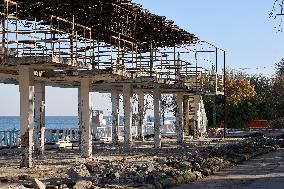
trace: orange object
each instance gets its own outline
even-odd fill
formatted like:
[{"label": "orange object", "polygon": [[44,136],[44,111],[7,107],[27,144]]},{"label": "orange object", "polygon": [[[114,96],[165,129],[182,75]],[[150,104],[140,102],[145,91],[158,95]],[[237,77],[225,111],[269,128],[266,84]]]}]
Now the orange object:
[{"label": "orange object", "polygon": [[267,129],[271,128],[271,127],[268,122],[267,120],[251,120],[253,121],[249,121],[248,124],[249,128],[251,129],[258,128],[263,129]]},{"label": "orange object", "polygon": [[211,128],[209,129],[210,133],[211,136],[216,136],[216,133],[217,129],[215,128]]}]

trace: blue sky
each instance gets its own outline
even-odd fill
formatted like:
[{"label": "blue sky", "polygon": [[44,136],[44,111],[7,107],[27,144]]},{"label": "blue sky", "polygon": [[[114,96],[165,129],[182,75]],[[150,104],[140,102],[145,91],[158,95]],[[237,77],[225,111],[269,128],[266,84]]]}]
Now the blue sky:
[{"label": "blue sky", "polygon": [[[182,28],[194,34],[199,38],[213,43],[227,51],[227,63],[231,68],[241,70],[238,68],[251,68],[245,71],[251,73],[261,73],[265,75],[272,75],[274,72],[274,66],[284,55],[283,47],[284,41],[284,33],[280,33],[274,28],[279,22],[268,18],[270,10],[271,12],[273,1],[271,0],[180,0],[134,0],[134,2],[140,3],[145,8],[156,14],[165,16],[169,19],[173,21]],[[46,92],[46,97],[47,115],[77,115],[77,90],[73,89],[60,89],[47,87]],[[19,94],[17,86],[0,84],[0,115],[19,115]],[[94,94],[94,109],[103,109],[108,115],[110,110],[110,101],[109,96]]]}]

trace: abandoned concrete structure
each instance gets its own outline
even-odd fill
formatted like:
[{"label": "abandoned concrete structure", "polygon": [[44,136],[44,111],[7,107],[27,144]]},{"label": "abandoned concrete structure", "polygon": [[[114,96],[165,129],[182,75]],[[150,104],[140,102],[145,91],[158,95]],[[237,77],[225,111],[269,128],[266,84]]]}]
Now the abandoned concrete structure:
[{"label": "abandoned concrete structure", "polygon": [[[0,36],[1,40],[0,55],[0,83],[19,85],[20,97],[20,108],[21,158],[21,167],[32,167],[32,159],[33,151],[39,154],[44,154],[45,110],[45,86],[69,88],[78,88],[78,111],[80,126],[82,156],[87,158],[92,156],[91,118],[92,112],[92,105],[91,92],[111,93],[112,113],[112,144],[117,144],[118,140],[119,110],[119,94],[123,94],[124,120],[124,146],[126,150],[130,149],[132,144],[132,102],[133,94],[138,94],[139,100],[139,123],[138,127],[139,139],[143,139],[143,126],[144,95],[148,93],[153,94],[154,114],[155,119],[154,130],[154,148],[161,148],[160,116],[161,118],[161,94],[175,94],[177,99],[176,124],[177,143],[183,143],[184,135],[202,136],[206,131],[206,117],[202,95],[224,95],[224,78],[222,72],[225,67],[225,51],[207,42],[200,40],[192,34],[181,29],[165,18],[150,13],[139,5],[127,0],[76,0],[56,1],[46,0],[42,1],[26,0],[1,0],[1,23]],[[199,58],[205,55],[214,57],[213,61]],[[222,62],[221,67],[217,62]]]}]

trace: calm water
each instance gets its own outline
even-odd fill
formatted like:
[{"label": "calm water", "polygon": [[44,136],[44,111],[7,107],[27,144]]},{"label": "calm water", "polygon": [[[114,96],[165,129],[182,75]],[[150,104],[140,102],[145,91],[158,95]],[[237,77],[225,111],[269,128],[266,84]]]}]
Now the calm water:
[{"label": "calm water", "polygon": [[[78,128],[78,117],[76,116],[46,116],[46,128],[51,129],[55,129],[74,128]],[[18,116],[0,116],[0,131],[14,130],[14,129],[18,130],[19,129],[20,121],[20,117]],[[111,124],[111,116],[104,116],[107,125]],[[153,122],[154,120],[154,118],[152,117],[148,117],[147,121]],[[123,121],[123,117],[120,117],[120,122],[122,125]],[[167,119],[171,120],[174,118],[169,118]]]},{"label": "calm water", "polygon": [[[47,116],[46,119],[46,128],[54,129],[61,128],[77,128],[78,126],[78,117],[76,116]],[[0,131],[7,130],[19,129],[20,117],[18,116],[0,116]]]}]

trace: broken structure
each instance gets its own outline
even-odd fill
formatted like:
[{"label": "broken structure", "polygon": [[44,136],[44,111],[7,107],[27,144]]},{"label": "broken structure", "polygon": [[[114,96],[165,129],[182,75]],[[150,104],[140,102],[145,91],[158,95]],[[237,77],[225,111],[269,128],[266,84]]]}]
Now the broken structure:
[{"label": "broken structure", "polygon": [[[22,158],[21,167],[31,167],[33,150],[40,154],[44,154],[45,106],[45,86],[69,88],[78,88],[78,107],[82,156],[87,158],[92,156],[91,120],[92,112],[92,106],[91,92],[111,93],[112,105],[112,142],[116,145],[118,141],[119,109],[119,94],[123,94],[124,118],[124,146],[127,150],[131,148],[132,140],[132,102],[133,94],[139,94],[139,139],[143,139],[143,130],[141,126],[143,123],[144,95],[148,93],[153,94],[155,123],[154,130],[154,148],[161,148],[160,118],[161,94],[174,94],[177,98],[176,131],[178,143],[183,143],[185,134],[197,137],[204,135],[206,122],[206,118],[202,95],[223,95],[224,77],[220,72],[222,68],[218,64],[220,58],[226,52],[207,42],[200,40],[192,34],[183,30],[164,17],[155,15],[144,9],[138,4],[133,3],[129,0],[70,0],[62,1],[46,0],[42,1],[26,0],[1,0],[1,21],[0,36],[1,40],[0,55],[0,83],[19,85],[20,93],[20,121]],[[214,61],[202,58],[202,56],[207,56],[215,57]]]}]

